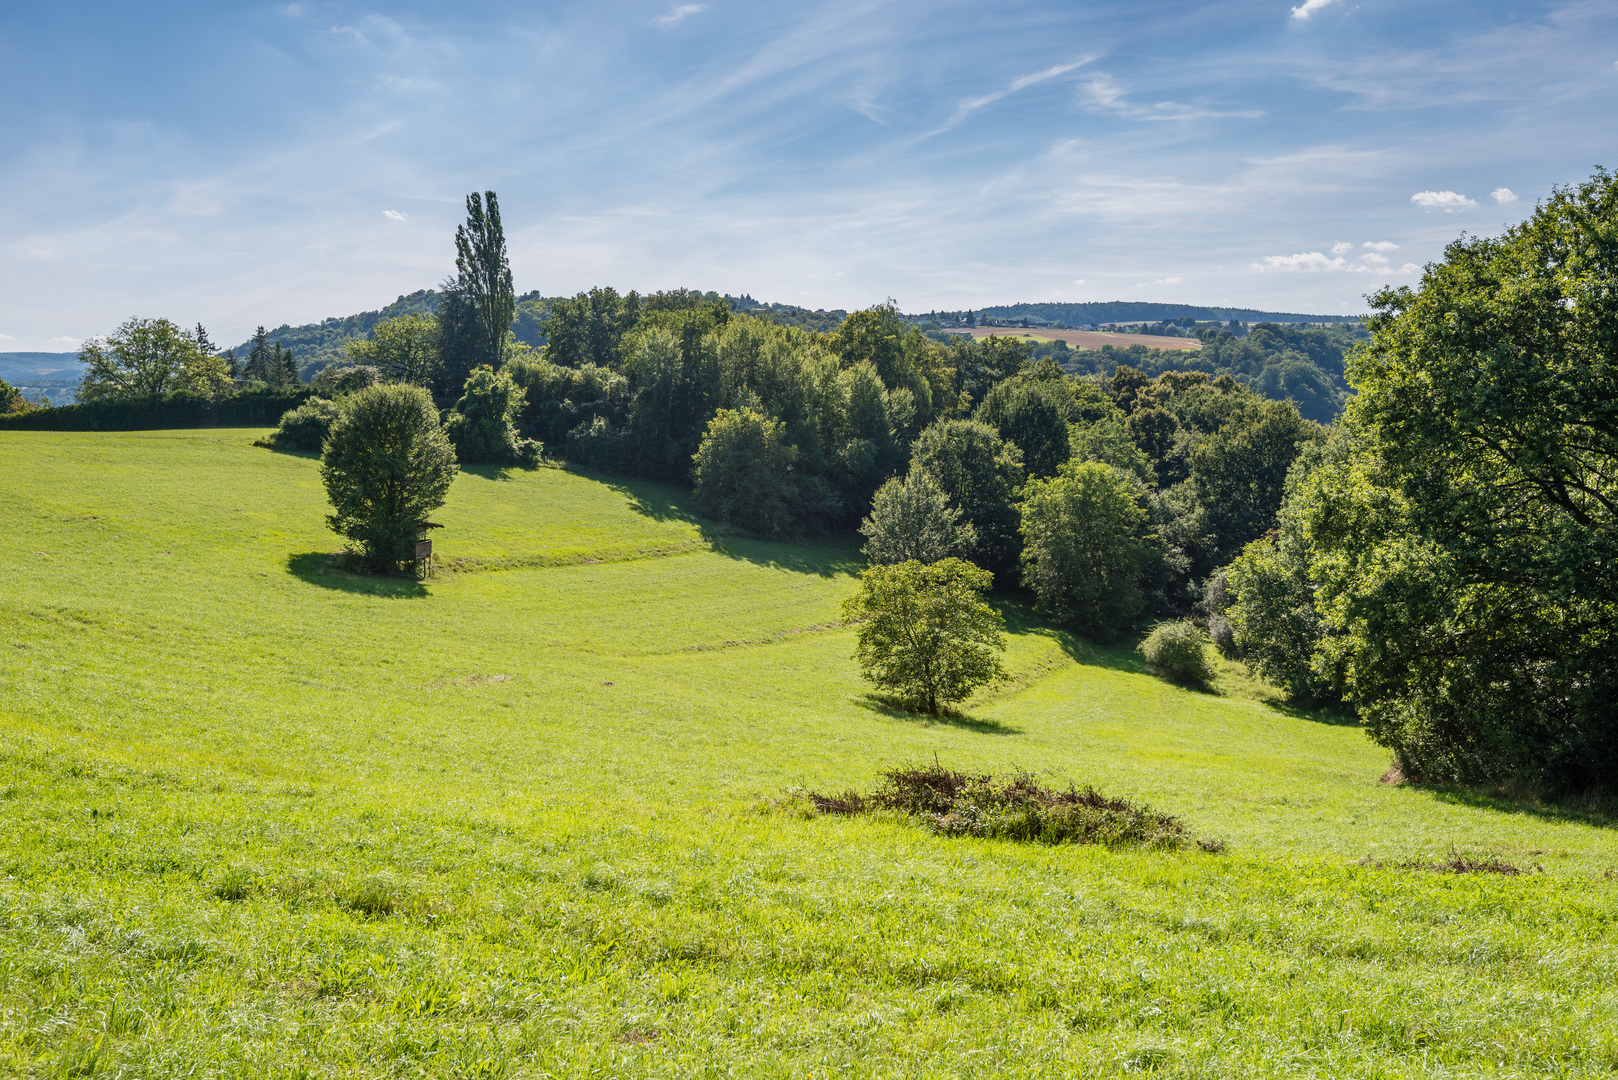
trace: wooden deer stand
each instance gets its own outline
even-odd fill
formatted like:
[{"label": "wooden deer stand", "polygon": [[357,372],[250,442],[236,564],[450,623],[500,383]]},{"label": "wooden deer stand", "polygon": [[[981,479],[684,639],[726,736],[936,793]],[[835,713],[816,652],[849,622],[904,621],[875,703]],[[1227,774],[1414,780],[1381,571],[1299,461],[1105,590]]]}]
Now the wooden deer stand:
[{"label": "wooden deer stand", "polygon": [[416,575],[423,579],[430,577],[432,548],[432,541],[427,535],[429,530],[444,527],[440,524],[427,521],[422,521],[417,523],[417,540],[414,552],[414,561]]}]

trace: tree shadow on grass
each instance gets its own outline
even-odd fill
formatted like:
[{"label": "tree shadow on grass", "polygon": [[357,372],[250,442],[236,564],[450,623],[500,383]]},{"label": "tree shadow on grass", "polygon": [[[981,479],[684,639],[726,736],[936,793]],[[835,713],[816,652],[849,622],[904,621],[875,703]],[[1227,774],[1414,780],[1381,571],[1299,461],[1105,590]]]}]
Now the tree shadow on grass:
[{"label": "tree shadow on grass", "polygon": [[948,726],[974,731],[982,734],[1009,735],[1023,734],[1022,730],[995,720],[974,717],[946,707],[936,715],[913,711],[907,708],[902,700],[888,695],[868,693],[854,699],[854,703],[859,707],[886,717],[926,726]]},{"label": "tree shadow on grass", "polygon": [[1155,675],[1153,668],[1135,650],[1132,638],[1109,643],[1097,642],[1050,623],[1025,602],[1007,597],[998,597],[991,602],[1005,619],[1007,633],[1046,637],[1055,642],[1066,656],[1081,665],[1102,667],[1134,674]]},{"label": "tree shadow on grass", "polygon": [[1570,823],[1605,829],[1618,828],[1618,803],[1611,794],[1554,796],[1459,785],[1415,782],[1406,781],[1401,785],[1424,794],[1441,803],[1508,814],[1525,814],[1548,821]]},{"label": "tree shadow on grass", "polygon": [[401,599],[423,598],[430,594],[420,580],[404,576],[384,576],[354,572],[341,566],[342,556],[323,552],[307,552],[289,556],[287,563],[289,572],[304,582],[326,588],[367,595]]},{"label": "tree shadow on grass", "polygon": [[756,537],[740,529],[714,522],[695,512],[692,492],[673,484],[606,474],[568,464],[566,471],[596,481],[625,497],[631,511],[658,522],[678,522],[694,526],[711,549],[725,557],[769,567],[824,577],[856,574],[867,565],[854,538],[836,534],[819,541],[784,541]]}]

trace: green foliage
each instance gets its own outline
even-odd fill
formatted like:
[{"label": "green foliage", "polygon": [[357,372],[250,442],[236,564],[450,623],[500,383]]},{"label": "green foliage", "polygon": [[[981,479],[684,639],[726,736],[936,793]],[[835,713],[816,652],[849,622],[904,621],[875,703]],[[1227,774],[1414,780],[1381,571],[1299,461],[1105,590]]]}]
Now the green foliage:
[{"label": "green foliage", "polygon": [[1019,448],[1029,477],[1050,477],[1070,455],[1068,424],[1073,411],[1072,390],[1059,378],[1042,378],[1030,376],[1007,379],[992,388],[976,411],[974,418],[997,429],[1001,437]]},{"label": "green foliage", "polygon": [[553,300],[541,328],[547,339],[547,356],[552,363],[570,368],[590,365],[615,370],[622,361],[622,339],[638,322],[640,315],[640,298],[634,291],[622,297],[611,287],[597,287],[569,299],[559,298]]},{"label": "green foliage", "polygon": [[753,410],[720,409],[710,421],[694,460],[695,495],[699,504],[708,515],[767,535],[789,533],[795,528],[795,479],[791,470],[797,452],[783,440],[783,425]]},{"label": "green foliage", "polygon": [[142,398],[182,391],[214,396],[229,387],[222,360],[198,349],[194,338],[169,320],[131,317],[104,339],[91,339],[79,352],[79,361],[86,366],[78,392],[78,402],[85,403],[107,398]]},{"label": "green foliage", "polygon": [[0,378],[0,416],[13,415],[22,415],[51,408],[49,401],[43,397],[38,400],[32,400],[24,396],[22,391]]},{"label": "green foliage", "polygon": [[383,380],[426,386],[432,384],[439,365],[442,346],[437,318],[427,314],[412,314],[376,322],[369,339],[352,339],[345,346],[348,357],[355,364],[373,367]]},{"label": "green foliage", "polygon": [[1000,438],[992,428],[973,420],[942,420],[925,429],[912,447],[912,469],[928,472],[977,534],[977,544],[972,560],[996,574],[1010,574],[1015,570],[1021,546],[1018,505],[1025,476],[1019,449]]},{"label": "green foliage", "polygon": [[361,390],[345,399],[327,438],[320,473],[334,512],[326,520],[332,530],[357,545],[373,568],[389,572],[413,550],[419,524],[442,504],[456,473],[455,453],[440,424],[438,413],[425,389],[405,384],[384,384]]},{"label": "green foliage", "polygon": [[1209,689],[1216,675],[1207,653],[1209,639],[1203,628],[1188,618],[1158,623],[1137,648],[1159,674],[1171,681],[1201,689]]},{"label": "green foliage", "polygon": [[1005,650],[1003,617],[980,598],[992,581],[992,574],[960,559],[950,558],[928,565],[913,560],[898,564],[871,566],[862,573],[860,590],[843,603],[844,620],[859,624],[855,656],[864,677],[878,687],[893,691],[912,706],[937,714],[940,703],[960,702],[981,686],[1006,676],[996,653]]},{"label": "green foliage", "polygon": [[382,380],[380,371],[371,365],[342,365],[332,364],[321,370],[312,381],[314,386],[323,393],[336,394],[347,394],[376,384]]},{"label": "green foliage", "polygon": [[930,564],[945,558],[964,558],[971,555],[978,543],[974,526],[961,523],[961,509],[951,505],[949,498],[928,470],[913,468],[907,477],[889,479],[875,494],[871,513],[861,524],[860,531],[868,539],[862,550],[872,563],[893,564],[911,561]]},{"label": "green foliage", "polygon": [[499,368],[505,361],[508,334],[515,314],[515,298],[496,192],[486,191],[481,196],[475,192],[466,197],[467,220],[456,228],[456,274],[453,290],[470,313],[471,341],[466,343],[473,364]]},{"label": "green foliage", "polygon": [[[406,315],[434,314],[440,297],[432,290],[422,290],[402,296],[380,309],[343,317],[331,317],[320,322],[295,326],[284,324],[267,332],[259,329],[265,341],[274,339],[295,355],[300,364],[315,370],[343,356],[347,341],[367,336],[378,322]],[[249,354],[258,336],[237,346],[231,351],[239,355]]]},{"label": "green foliage", "polygon": [[518,435],[515,423],[524,405],[524,390],[515,383],[510,373],[504,369],[497,372],[485,365],[475,368],[468,379],[462,395],[447,418],[445,433],[455,448],[458,460],[464,463],[514,463],[532,466],[538,462],[540,445]]},{"label": "green foliage", "polygon": [[0,414],[0,429],[48,431],[121,431],[211,427],[272,427],[281,415],[311,399],[312,388],[270,387],[258,383],[213,396],[184,390],[167,394],[139,397],[100,397],[88,402],[20,413]]},{"label": "green foliage", "polygon": [[1069,426],[1069,443],[1072,460],[1097,462],[1111,465],[1134,476],[1144,484],[1152,484],[1156,482],[1152,461],[1141,449],[1121,416],[1111,415],[1087,424],[1076,423]]},{"label": "green foliage", "polygon": [[1234,551],[1274,528],[1289,471],[1305,445],[1324,439],[1324,429],[1302,417],[1290,402],[1263,401],[1243,411],[1199,443],[1190,455],[1191,482],[1224,551]]},{"label": "green foliage", "polygon": [[330,400],[317,397],[283,414],[280,419],[273,440],[277,447],[297,450],[319,452],[340,412],[339,407]]},{"label": "green foliage", "polygon": [[1407,775],[1441,780],[1510,781],[1582,788],[1609,787],[1618,771],[1618,485],[1618,288],[1618,177],[1602,170],[1578,188],[1560,189],[1527,220],[1496,238],[1462,237],[1425,274],[1419,290],[1385,290],[1373,297],[1372,341],[1349,360],[1358,395],[1346,412],[1347,454],[1315,471],[1300,490],[1319,608],[1329,628],[1320,663],[1344,666],[1348,694],[1375,739],[1391,749]]},{"label": "green foliage", "polygon": [[1069,461],[1049,480],[1031,479],[1026,486],[1022,508],[1023,582],[1036,594],[1041,612],[1090,636],[1107,639],[1128,628],[1146,608],[1147,589],[1162,570],[1162,539],[1151,529],[1144,494],[1137,481],[1110,465]]}]

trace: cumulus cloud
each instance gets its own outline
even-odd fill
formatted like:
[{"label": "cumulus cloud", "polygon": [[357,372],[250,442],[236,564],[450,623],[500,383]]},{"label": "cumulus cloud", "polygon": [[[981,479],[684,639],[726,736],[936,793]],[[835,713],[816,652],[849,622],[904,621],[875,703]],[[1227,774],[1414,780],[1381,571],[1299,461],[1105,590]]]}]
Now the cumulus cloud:
[{"label": "cumulus cloud", "polygon": [[408,215],[405,213],[389,209],[383,211],[383,216],[392,220],[403,222],[408,220]]},{"label": "cumulus cloud", "polygon": [[1338,248],[1352,249],[1351,245],[1339,244],[1332,249],[1335,257],[1316,251],[1285,255],[1268,256],[1250,265],[1251,269],[1259,271],[1368,273],[1406,275],[1420,271],[1416,264],[1408,263],[1396,268],[1391,267],[1383,255],[1374,252],[1363,255],[1359,261],[1351,261],[1338,254]]},{"label": "cumulus cloud", "polygon": [[51,346],[59,346],[66,349],[76,349],[81,344],[80,340],[65,336],[59,336],[48,339],[45,344]]},{"label": "cumulus cloud", "polygon": [[1353,244],[1346,242],[1338,242],[1332,246],[1331,251],[1332,255],[1344,255],[1353,249]]},{"label": "cumulus cloud", "polygon": [[14,336],[4,334],[0,334],[0,342],[13,342],[17,340]]},{"label": "cumulus cloud", "polygon": [[1373,250],[1379,252],[1386,252],[1398,249],[1399,245],[1389,241],[1380,241],[1376,242],[1365,242],[1362,246],[1366,249]]},{"label": "cumulus cloud", "polygon": [[666,29],[674,27],[687,18],[707,10],[705,4],[686,3],[672,8],[664,14],[653,18],[652,23],[658,27]]},{"label": "cumulus cloud", "polygon": [[1076,279],[1074,282],[1075,285],[1084,285],[1088,282],[1084,279]]},{"label": "cumulus cloud", "polygon": [[1459,193],[1450,190],[1440,191],[1427,190],[1414,194],[1410,200],[1425,209],[1439,209],[1450,212],[1477,207],[1477,202]]},{"label": "cumulus cloud", "polygon": [[1315,12],[1331,4],[1335,0],[1306,0],[1302,5],[1291,8],[1291,18],[1295,20],[1306,20]]},{"label": "cumulus cloud", "polygon": [[1509,188],[1503,187],[1495,188],[1491,193],[1491,197],[1496,203],[1505,204],[1518,201],[1519,196]]}]

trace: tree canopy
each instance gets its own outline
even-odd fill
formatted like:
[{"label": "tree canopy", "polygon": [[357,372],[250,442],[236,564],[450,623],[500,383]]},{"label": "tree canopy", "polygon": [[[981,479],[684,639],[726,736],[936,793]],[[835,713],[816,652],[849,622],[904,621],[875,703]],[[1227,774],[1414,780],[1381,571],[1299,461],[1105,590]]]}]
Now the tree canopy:
[{"label": "tree canopy", "polygon": [[205,394],[219,393],[230,385],[223,360],[198,348],[195,337],[167,319],[131,317],[104,339],[93,339],[80,348],[79,359],[86,367],[78,392],[79,401],[86,402],[104,398],[158,395],[184,390]]},{"label": "tree canopy", "polygon": [[1359,392],[1344,416],[1345,453],[1316,470],[1299,489],[1318,607],[1328,628],[1316,663],[1342,665],[1348,695],[1376,739],[1392,749],[1406,775],[1464,781],[1512,779],[1575,787],[1609,786],[1618,771],[1618,178],[1603,170],[1576,188],[1558,189],[1528,220],[1496,238],[1462,236],[1426,272],[1419,288],[1387,289],[1375,295],[1370,344],[1350,357],[1349,375]]}]

